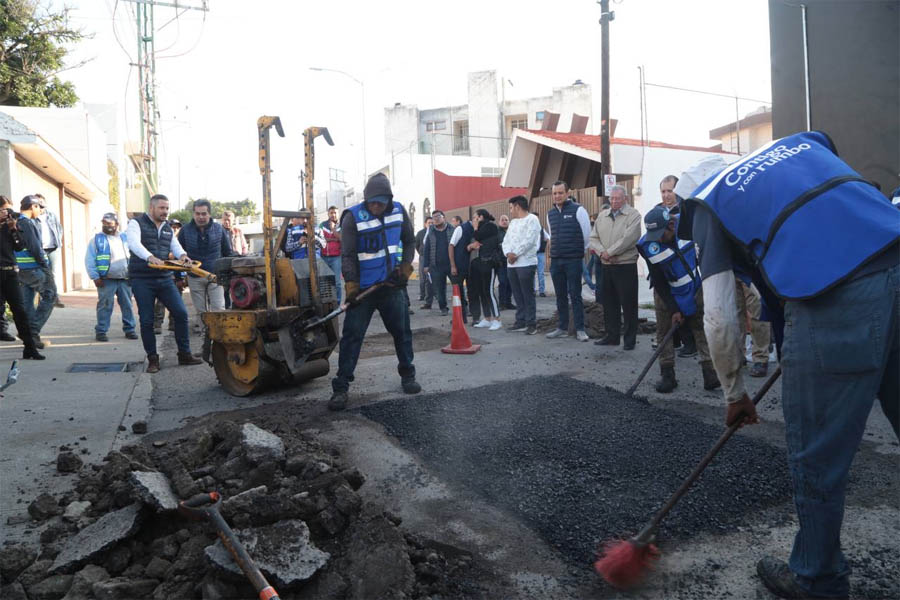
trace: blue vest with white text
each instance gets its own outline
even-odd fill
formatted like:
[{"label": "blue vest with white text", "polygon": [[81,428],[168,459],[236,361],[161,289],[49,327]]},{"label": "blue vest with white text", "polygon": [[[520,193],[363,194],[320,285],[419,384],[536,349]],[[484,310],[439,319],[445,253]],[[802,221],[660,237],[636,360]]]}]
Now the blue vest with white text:
[{"label": "blue vest with white text", "polygon": [[696,247],[692,241],[674,239],[673,244],[665,244],[661,242],[650,242],[646,240],[644,235],[637,243],[637,249],[647,262],[661,268],[669,287],[672,295],[684,317],[693,316],[697,311],[695,296],[702,286],[697,262]]},{"label": "blue vest with white text", "polygon": [[[286,235],[285,246],[286,254],[292,259],[301,259],[308,258],[308,248],[311,242],[316,248],[316,255],[320,257],[321,251],[314,239],[314,235],[307,235],[306,227],[305,225],[293,225],[288,228]],[[300,238],[305,235],[307,236],[307,243],[301,245]]]},{"label": "blue vest with white text", "polygon": [[[22,270],[31,270],[39,268],[39,265],[34,257],[25,247],[23,250],[15,251],[16,262],[19,269]],[[24,219],[29,219],[29,217],[20,214],[18,218],[20,222]],[[43,254],[43,249],[42,252],[45,264],[47,260],[46,254]],[[40,232],[40,226],[36,225],[35,227],[38,233]]]},{"label": "blue vest with white text", "polygon": [[392,210],[383,214],[380,218],[370,214],[366,208],[367,203],[363,202],[348,209],[354,217],[357,228],[357,252],[360,274],[360,288],[365,289],[386,280],[390,274],[399,263],[402,256],[401,235],[404,213],[400,203],[392,203]]},{"label": "blue vest with white text", "polygon": [[825,292],[848,278],[862,265],[900,239],[900,214],[879,191],[838,157],[832,141],[823,132],[803,132],[771,142],[704,181],[687,201],[711,209],[728,234],[746,253],[768,287],[781,299],[799,300],[812,298]]},{"label": "blue vest with white text", "polygon": [[549,210],[547,216],[550,227],[550,233],[552,241],[551,252],[551,258],[584,258],[585,249],[583,233],[577,218],[577,213],[581,205],[568,198],[564,203],[560,212],[555,205]]}]

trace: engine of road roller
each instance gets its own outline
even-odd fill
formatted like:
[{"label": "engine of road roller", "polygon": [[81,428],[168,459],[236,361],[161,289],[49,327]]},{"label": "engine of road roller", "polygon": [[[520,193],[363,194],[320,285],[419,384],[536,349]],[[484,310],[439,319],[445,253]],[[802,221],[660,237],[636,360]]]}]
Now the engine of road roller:
[{"label": "engine of road roller", "polygon": [[[219,259],[215,265],[217,280],[231,301],[231,310],[257,310],[266,308],[265,261],[264,256],[239,256]],[[295,306],[302,308],[313,308],[310,286],[309,259],[299,259],[277,258],[275,262],[274,281],[277,295],[275,305],[280,307]],[[320,301],[325,305],[337,305],[336,277],[321,258],[317,256],[318,288]]]}]

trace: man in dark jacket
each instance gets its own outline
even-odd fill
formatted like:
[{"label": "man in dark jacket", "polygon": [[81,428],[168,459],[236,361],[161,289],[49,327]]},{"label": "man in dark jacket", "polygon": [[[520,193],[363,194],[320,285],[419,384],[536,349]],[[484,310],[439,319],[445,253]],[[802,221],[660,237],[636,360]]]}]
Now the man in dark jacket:
[{"label": "man in dark jacket", "polygon": [[460,222],[454,228],[449,245],[449,257],[451,265],[451,283],[459,286],[460,295],[462,307],[463,323],[467,323],[467,314],[469,313],[468,294],[470,267],[470,252],[467,247],[473,240],[475,230],[471,220],[463,222],[461,218],[455,217]]},{"label": "man in dark jacket", "polygon": [[[365,334],[373,314],[377,309],[386,328],[393,338],[398,360],[398,371],[403,391],[409,395],[421,392],[421,386],[416,382],[408,299],[405,290],[412,268],[415,238],[408,215],[400,202],[394,203],[389,180],[379,172],[371,178],[364,189],[364,202],[345,210],[341,220],[342,271],[344,277],[347,301],[350,305],[345,315],[339,349],[338,372],[332,381],[333,393],[328,404],[330,410],[342,410],[347,407],[349,386],[352,380]],[[376,290],[356,301],[361,292],[379,285]]]},{"label": "man in dark jacket", "polygon": [[0,309],[8,303],[14,319],[18,332],[24,343],[23,358],[41,360],[46,358],[38,352],[31,330],[29,320],[22,297],[18,276],[18,267],[15,253],[25,249],[25,244],[17,228],[17,217],[12,210],[11,200],[4,196],[0,196]]},{"label": "man in dark jacket", "polygon": [[[220,224],[211,220],[211,202],[201,198],[193,203],[193,219],[178,234],[177,238],[183,249],[192,260],[201,262],[204,269],[213,270],[216,261],[220,258],[227,257],[233,254],[229,235]],[[201,328],[200,313],[210,310],[225,310],[224,288],[218,284],[211,282],[204,278],[188,273],[187,280],[196,319],[195,328]]]},{"label": "man in dark jacket", "polygon": [[[50,316],[57,300],[56,288],[49,260],[43,249],[39,224],[36,220],[41,214],[40,200],[34,196],[25,196],[20,203],[21,214],[16,222],[25,248],[16,251],[16,259],[20,273],[19,277],[24,305],[29,318],[31,333],[37,348],[44,348],[44,342],[39,338],[42,328]],[[39,295],[40,299],[36,308],[34,302],[35,293]]]},{"label": "man in dark jacket", "polygon": [[432,303],[434,295],[433,286],[424,272],[424,246],[426,235],[434,220],[429,215],[425,220],[423,228],[417,232],[415,238],[416,248],[419,258],[419,287],[420,291],[419,302],[423,301],[430,305]]},{"label": "man in dark jacket", "polygon": [[[451,266],[449,256],[449,247],[454,228],[445,219],[444,213],[438,209],[432,212],[434,223],[429,229],[425,238],[424,253],[425,264],[423,269],[426,275],[431,279],[441,312],[444,316],[449,313],[448,308],[446,287],[447,279],[451,274]],[[426,301],[421,309],[431,309],[431,303]]]}]

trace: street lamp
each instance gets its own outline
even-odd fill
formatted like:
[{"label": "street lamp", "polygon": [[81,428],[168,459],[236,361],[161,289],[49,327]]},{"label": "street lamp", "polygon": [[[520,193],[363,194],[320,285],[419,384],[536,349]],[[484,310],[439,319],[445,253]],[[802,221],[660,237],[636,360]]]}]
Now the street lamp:
[{"label": "street lamp", "polygon": [[352,75],[344,71],[338,69],[314,67],[309,67],[310,70],[324,72],[331,72],[340,74],[345,76],[357,83],[361,89],[362,128],[363,138],[363,188],[365,187],[366,179],[368,175],[367,164],[366,127],[365,110],[365,91],[364,82],[358,79]]}]

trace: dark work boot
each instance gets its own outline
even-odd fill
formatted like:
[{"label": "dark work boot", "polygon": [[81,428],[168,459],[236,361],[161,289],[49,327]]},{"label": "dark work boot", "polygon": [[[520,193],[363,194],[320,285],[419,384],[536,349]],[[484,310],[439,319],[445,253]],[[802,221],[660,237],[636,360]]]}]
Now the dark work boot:
[{"label": "dark work boot", "polygon": [[661,378],[657,383],[655,387],[656,391],[660,393],[670,393],[678,386],[673,366],[661,366]]},{"label": "dark work boot", "polygon": [[203,361],[189,352],[178,352],[177,356],[179,365],[185,366],[201,364]]},{"label": "dark work boot", "polygon": [[159,372],[160,368],[160,360],[158,354],[152,354],[147,356],[148,361],[148,365],[146,369],[146,373],[155,373]]},{"label": "dark work boot", "polygon": [[421,385],[417,383],[414,377],[410,377],[406,378],[402,378],[401,383],[403,391],[407,394],[417,394],[422,391]]},{"label": "dark work boot", "polygon": [[40,360],[44,360],[46,357],[38,352],[38,351],[34,346],[29,348],[25,348],[23,352],[23,359]]},{"label": "dark work boot", "polygon": [[705,390],[713,390],[720,387],[721,385],[711,361],[705,361],[701,363],[701,367],[703,376],[703,385]]},{"label": "dark work boot", "polygon": [[335,390],[328,402],[327,406],[329,410],[336,411],[344,410],[347,406],[348,402],[348,391],[339,391]]},{"label": "dark work boot", "polygon": [[767,589],[780,598],[795,599],[801,599],[824,598],[821,596],[813,595],[800,586],[795,576],[786,563],[770,556],[765,556],[757,564],[757,573]]}]

